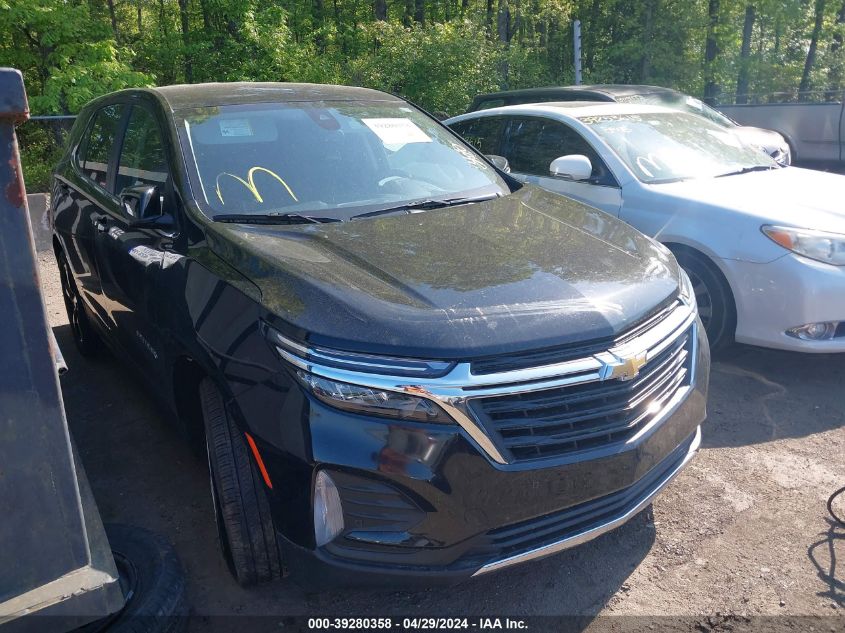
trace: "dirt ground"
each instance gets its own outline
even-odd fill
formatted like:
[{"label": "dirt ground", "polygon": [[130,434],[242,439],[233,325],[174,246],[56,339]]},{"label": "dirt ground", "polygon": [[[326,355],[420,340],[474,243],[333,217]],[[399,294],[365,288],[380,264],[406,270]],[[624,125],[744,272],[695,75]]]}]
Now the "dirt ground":
[{"label": "dirt ground", "polygon": [[77,354],[71,339],[52,253],[39,255],[48,314],[70,369],[61,379],[68,419],[104,520],[138,525],[167,536],[174,543],[187,572],[189,600],[197,617],[190,623],[193,631],[212,629],[215,614],[478,616],[579,615],[591,630],[602,615],[675,615],[696,619],[698,628],[728,630],[731,622],[758,615],[825,615],[823,630],[845,630],[845,529],[835,528],[826,516],[825,500],[833,490],[845,484],[845,357],[801,355],[741,347],[713,365],[709,411],[701,453],[653,504],[653,521],[647,514],[590,543],[546,559],[446,589],[432,589],[413,593],[348,591],[308,596],[289,582],[245,591],[232,580],[218,551],[205,467],[162,417],[132,374],[112,358],[87,362]]}]

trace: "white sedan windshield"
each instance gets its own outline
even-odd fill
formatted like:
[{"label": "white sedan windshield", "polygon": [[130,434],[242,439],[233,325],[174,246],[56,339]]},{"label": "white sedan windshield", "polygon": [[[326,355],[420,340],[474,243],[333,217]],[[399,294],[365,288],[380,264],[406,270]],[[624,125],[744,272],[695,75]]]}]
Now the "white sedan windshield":
[{"label": "white sedan windshield", "polygon": [[686,179],[715,177],[744,171],[777,167],[776,163],[762,151],[746,144],[730,130],[714,124],[698,116],[679,112],[605,115],[581,117],[580,121],[589,126],[628,166],[641,182],[652,183],[668,182]]},{"label": "white sedan windshield", "polygon": [[511,191],[496,171],[457,137],[418,110],[402,102],[345,102],[303,102],[239,105],[201,108],[185,114],[185,133],[210,215],[287,213],[318,216],[342,221],[360,214],[422,200],[449,200],[507,195]]}]

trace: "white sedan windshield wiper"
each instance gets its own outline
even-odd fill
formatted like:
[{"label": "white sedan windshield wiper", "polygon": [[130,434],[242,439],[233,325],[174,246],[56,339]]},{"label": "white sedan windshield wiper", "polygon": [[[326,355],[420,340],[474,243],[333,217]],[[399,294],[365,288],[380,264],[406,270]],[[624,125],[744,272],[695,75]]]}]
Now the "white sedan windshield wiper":
[{"label": "white sedan windshield wiper", "polygon": [[397,212],[410,212],[414,210],[427,210],[477,202],[481,202],[493,199],[498,198],[499,194],[475,197],[462,197],[443,199],[425,199],[384,208],[373,211],[355,215],[349,219],[367,218]]},{"label": "white sedan windshield wiper", "polygon": [[738,170],[732,171],[714,176],[718,178],[723,177],[737,175],[741,175],[747,173],[758,171],[766,171],[780,168],[775,165],[765,166],[767,165],[757,165],[753,166],[744,167]]},{"label": "white sedan windshield wiper", "polygon": [[213,220],[218,222],[252,224],[302,224],[338,222],[341,221],[336,218],[318,217],[293,213],[269,213],[265,214],[220,214],[213,216]]}]

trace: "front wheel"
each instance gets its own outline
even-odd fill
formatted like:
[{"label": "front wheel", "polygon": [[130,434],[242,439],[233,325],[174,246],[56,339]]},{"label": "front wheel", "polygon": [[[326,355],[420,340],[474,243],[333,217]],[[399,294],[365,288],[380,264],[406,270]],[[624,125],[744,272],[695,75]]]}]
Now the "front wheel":
[{"label": "front wheel", "polygon": [[242,587],[281,578],[283,569],[281,554],[262,478],[250,457],[250,452],[243,435],[228,416],[222,396],[212,381],[207,378],[200,383],[200,397],[205,426],[212,498],[222,551],[231,572]]},{"label": "front wheel", "polygon": [[711,350],[722,350],[733,342],[736,326],[736,312],[732,293],[726,281],[719,270],[705,257],[695,252],[681,251],[675,253],[677,261],[689,277],[693,287],[700,317],[708,337]]}]

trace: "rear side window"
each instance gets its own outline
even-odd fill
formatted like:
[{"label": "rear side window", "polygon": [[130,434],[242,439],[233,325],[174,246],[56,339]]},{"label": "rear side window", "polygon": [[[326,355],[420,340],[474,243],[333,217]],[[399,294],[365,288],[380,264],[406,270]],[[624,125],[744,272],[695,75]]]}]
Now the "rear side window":
[{"label": "rear side window", "polygon": [[500,107],[505,105],[505,100],[502,98],[493,98],[491,99],[481,100],[473,110],[481,110],[495,108]]},{"label": "rear side window", "polygon": [[78,161],[78,166],[86,177],[103,189],[107,189],[109,176],[108,168],[124,111],[124,106],[120,104],[113,104],[97,111],[83,141],[82,148]]},{"label": "rear side window", "polygon": [[168,176],[167,163],[160,128],[153,114],[143,107],[134,106],[131,112],[122,147],[115,184],[115,192],[120,193],[125,188],[139,185],[160,186],[164,185]]},{"label": "rear side window", "polygon": [[499,154],[501,136],[506,121],[505,117],[481,117],[479,118],[454,123],[450,127],[483,154],[494,155]]}]

